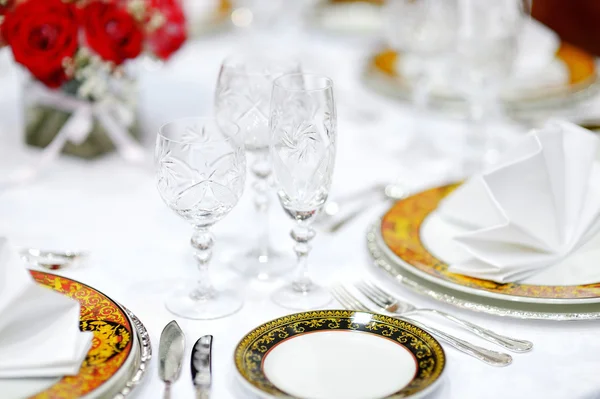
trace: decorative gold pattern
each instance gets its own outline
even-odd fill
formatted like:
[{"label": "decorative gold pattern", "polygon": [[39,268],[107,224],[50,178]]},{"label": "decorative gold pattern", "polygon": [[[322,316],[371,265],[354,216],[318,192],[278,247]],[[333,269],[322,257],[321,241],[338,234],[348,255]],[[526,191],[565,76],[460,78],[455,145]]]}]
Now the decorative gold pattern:
[{"label": "decorative gold pattern", "polygon": [[547,286],[512,283],[503,284],[452,273],[448,271],[448,264],[434,257],[421,242],[420,233],[421,226],[426,217],[436,208],[441,200],[455,189],[458,185],[449,185],[428,190],[398,202],[390,209],[382,219],[381,230],[384,243],[404,262],[426,273],[442,280],[454,283],[462,286],[500,294],[536,298],[571,299],[600,297],[600,283],[588,285],[570,286]]},{"label": "decorative gold pattern", "polygon": [[77,376],[67,376],[45,391],[36,395],[31,399],[71,399],[80,397],[92,392],[110,379],[125,363],[132,349],[132,339],[133,329],[124,311],[114,302],[104,295],[90,287],[64,277],[37,271],[31,271],[32,275],[37,282],[79,301],[81,306],[80,327],[81,331],[92,331],[94,335],[91,348]]},{"label": "decorative gold pattern", "polygon": [[317,331],[338,330],[359,331],[381,336],[395,341],[407,348],[416,357],[417,369],[415,377],[407,386],[384,399],[395,399],[407,397],[424,390],[436,381],[442,373],[445,363],[445,356],[443,350],[439,344],[430,334],[411,324],[394,318],[376,314],[372,314],[368,323],[357,322],[354,315],[366,313],[344,310],[325,310],[301,313],[285,316],[264,324],[247,334],[238,345],[235,351],[234,359],[238,372],[252,385],[263,392],[268,393],[278,398],[291,398],[291,396],[280,390],[270,382],[264,373],[262,363],[269,350],[279,343],[296,335]]}]

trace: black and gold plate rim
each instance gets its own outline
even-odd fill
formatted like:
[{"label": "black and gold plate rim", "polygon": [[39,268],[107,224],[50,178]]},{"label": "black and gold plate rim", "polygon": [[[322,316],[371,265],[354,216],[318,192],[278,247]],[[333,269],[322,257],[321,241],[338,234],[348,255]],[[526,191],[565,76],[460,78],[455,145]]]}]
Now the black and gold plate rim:
[{"label": "black and gold plate rim", "polygon": [[[407,322],[394,318],[374,313],[345,310],[319,310],[292,314],[272,320],[257,327],[241,339],[234,353],[234,361],[239,375],[253,388],[274,398],[294,398],[270,382],[263,370],[263,361],[270,350],[282,342],[295,336],[320,331],[354,331],[376,335],[392,340],[401,345],[411,352],[416,361],[417,370],[414,377],[408,385],[383,399],[396,399],[409,397],[429,391],[439,379],[444,369],[446,360],[444,352],[439,342],[427,332]],[[365,318],[365,314],[372,316]]]}]

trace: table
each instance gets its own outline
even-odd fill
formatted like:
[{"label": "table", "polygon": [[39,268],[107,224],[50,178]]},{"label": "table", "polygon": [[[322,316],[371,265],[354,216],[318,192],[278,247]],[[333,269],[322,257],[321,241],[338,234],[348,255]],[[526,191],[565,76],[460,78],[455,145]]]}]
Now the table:
[{"label": "table", "polygon": [[[216,283],[240,290],[247,300],[243,309],[231,317],[214,321],[193,321],[175,317],[164,308],[162,297],[182,279],[194,278],[195,268],[188,243],[192,229],[162,203],[155,188],[152,171],[128,165],[114,154],[91,162],[64,157],[54,164],[35,182],[0,192],[0,235],[7,235],[14,244],[26,246],[65,247],[92,251],[89,259],[78,268],[64,270],[59,273],[95,287],[130,308],[148,328],[156,355],[161,330],[174,317],[187,335],[186,357],[181,379],[173,386],[173,398],[193,398],[189,366],[189,353],[195,340],[205,334],[214,334],[214,399],[228,399],[249,397],[236,380],[233,364],[233,350],[238,341],[251,329],[263,322],[290,313],[270,302],[269,293],[282,283],[247,282],[239,278],[223,264],[233,252],[250,244],[255,233],[251,189],[247,190],[239,206],[215,227],[216,245],[214,272]],[[536,343],[533,352],[514,356],[514,364],[505,368],[494,368],[447,347],[448,362],[443,384],[433,397],[466,399],[521,398],[591,399],[600,397],[600,322],[543,322],[506,319],[462,311],[396,287],[403,297],[419,305],[442,309],[511,336],[528,339]],[[321,69],[333,77],[338,95],[339,123],[339,147],[332,196],[400,176],[416,185],[426,183],[427,172],[400,168],[402,142],[411,124],[410,108],[392,103],[364,91],[357,77],[373,43],[369,40],[336,38],[307,34],[291,43],[313,69]],[[244,43],[235,33],[191,42],[170,63],[160,70],[144,70],[140,78],[140,110],[149,148],[161,122],[182,116],[210,113],[214,86],[221,58]],[[327,283],[354,275],[371,275],[386,283],[384,276],[371,266],[365,243],[365,229],[385,208],[375,206],[347,227],[334,235],[317,234],[310,259],[311,269],[318,282]],[[21,148],[19,132],[19,88],[12,68],[3,68],[0,84],[3,90],[0,106],[0,175],[39,155],[36,150]],[[291,224],[274,200],[271,210],[272,238],[275,246],[292,254],[292,241],[288,234]],[[155,355],[145,380],[133,397],[148,399],[161,398],[163,386],[157,375],[157,360]],[[462,124],[430,116],[430,120],[447,146],[459,148]],[[456,330],[460,335],[487,347],[488,343]],[[358,107],[368,110],[367,114],[357,112]],[[307,58],[309,49],[314,58]]]}]

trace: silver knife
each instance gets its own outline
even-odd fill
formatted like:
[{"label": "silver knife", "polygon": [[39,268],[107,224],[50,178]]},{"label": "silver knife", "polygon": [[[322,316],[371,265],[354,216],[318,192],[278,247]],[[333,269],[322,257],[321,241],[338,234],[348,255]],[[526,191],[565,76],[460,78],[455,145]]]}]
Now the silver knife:
[{"label": "silver knife", "polygon": [[180,375],[185,348],[185,337],[183,332],[175,320],[173,320],[165,326],[161,334],[159,348],[159,376],[165,384],[164,399],[170,399],[171,385],[178,379]]},{"label": "silver knife", "polygon": [[193,383],[196,390],[196,399],[209,399],[212,381],[212,368],[211,364],[212,352],[212,347],[213,335],[207,335],[200,338],[195,344],[192,350],[191,363],[191,370]]}]

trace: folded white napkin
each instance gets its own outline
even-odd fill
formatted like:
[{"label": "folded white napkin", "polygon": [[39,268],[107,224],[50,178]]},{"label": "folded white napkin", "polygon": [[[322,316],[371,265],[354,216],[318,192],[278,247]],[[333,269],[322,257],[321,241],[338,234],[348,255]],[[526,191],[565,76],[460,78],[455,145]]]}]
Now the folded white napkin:
[{"label": "folded white napkin", "polygon": [[80,306],[78,302],[65,296],[37,284],[19,259],[18,255],[5,238],[0,238],[0,378],[51,377],[69,375],[76,375],[91,345],[92,333],[79,331]]},{"label": "folded white napkin", "polygon": [[[461,227],[465,231],[454,238],[468,253],[470,257],[451,265],[449,271],[503,283],[521,281],[542,272],[547,268],[560,264],[570,266],[570,262],[562,262],[600,232],[600,167],[595,160],[598,149],[599,139],[592,133],[576,125],[562,121],[547,122],[544,128],[527,136],[513,148],[505,153],[500,163],[492,170],[471,179],[461,186],[441,203],[438,212],[443,219]],[[600,274],[596,262],[577,266],[577,284],[598,282]],[[559,274],[565,275],[570,270],[562,270]]]}]

